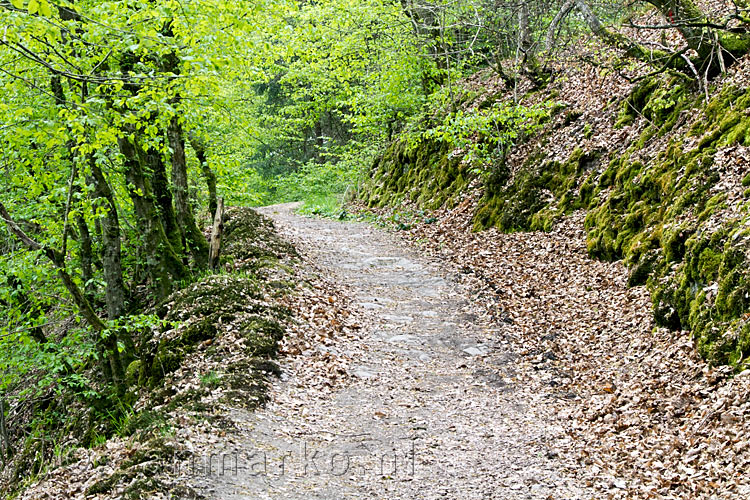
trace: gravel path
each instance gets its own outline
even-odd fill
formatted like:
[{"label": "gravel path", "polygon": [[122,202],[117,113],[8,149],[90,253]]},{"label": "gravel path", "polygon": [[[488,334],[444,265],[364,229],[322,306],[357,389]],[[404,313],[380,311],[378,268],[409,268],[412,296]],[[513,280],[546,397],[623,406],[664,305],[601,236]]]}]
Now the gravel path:
[{"label": "gravel path", "polygon": [[226,499],[334,499],[353,498],[402,499],[560,499],[591,498],[591,494],[573,479],[575,463],[563,453],[567,438],[551,413],[553,394],[522,365],[499,333],[509,326],[488,324],[472,302],[472,294],[437,265],[416,255],[393,235],[363,223],[347,223],[295,216],[292,204],[264,208],[262,212],[274,219],[281,233],[295,243],[304,256],[351,290],[363,321],[360,340],[339,340],[324,349],[351,360],[348,379],[333,388],[300,386],[288,369],[273,391],[273,401],[258,412],[231,411],[236,429],[213,446],[214,464],[193,480],[207,497]]}]

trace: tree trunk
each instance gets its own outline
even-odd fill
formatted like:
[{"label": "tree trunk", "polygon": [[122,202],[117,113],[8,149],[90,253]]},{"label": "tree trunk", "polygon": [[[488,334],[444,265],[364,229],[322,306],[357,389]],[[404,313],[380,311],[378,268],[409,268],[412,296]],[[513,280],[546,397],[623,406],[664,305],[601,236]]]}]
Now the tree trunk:
[{"label": "tree trunk", "polygon": [[[161,153],[152,149],[147,151],[141,151],[139,155],[145,159],[146,174],[151,174],[151,184],[164,231],[174,251],[178,254],[182,254],[182,237],[180,228],[178,225],[173,204],[173,199],[172,194],[167,176],[166,165]],[[136,143],[136,148],[140,150],[140,145]]]},{"label": "tree trunk", "polygon": [[217,179],[207,160],[205,144],[199,139],[195,133],[191,133],[189,136],[190,143],[194,150],[197,158],[200,164],[206,182],[209,195],[209,211],[212,217],[216,213],[217,207]]},{"label": "tree trunk", "polygon": [[120,151],[124,158],[125,173],[130,195],[143,237],[143,242],[145,257],[145,266],[158,299],[163,301],[172,291],[173,279],[182,279],[187,276],[187,272],[181,260],[174,250],[165,232],[153,193],[151,183],[143,169],[140,149],[137,145],[137,139],[135,130],[133,126],[127,126],[124,132],[129,136],[117,138]]},{"label": "tree trunk", "polygon": [[562,22],[575,6],[575,0],[566,0],[565,2],[555,16],[548,27],[545,40],[545,45],[544,50],[549,53],[553,50],[558,29]]},{"label": "tree trunk", "polygon": [[214,218],[211,235],[210,246],[209,262],[211,269],[216,269],[219,265],[221,246],[221,242],[223,230],[223,221],[224,201],[223,198],[218,200],[218,206]]},{"label": "tree trunk", "polygon": [[187,165],[182,128],[176,115],[171,121],[168,131],[169,144],[172,150],[172,183],[174,191],[174,195],[176,218],[188,251],[192,255],[195,266],[200,269],[207,269],[209,245],[196,223],[193,212],[189,202]]},{"label": "tree trunk", "polygon": [[[90,155],[89,164],[94,189],[93,194],[95,206],[104,206],[104,215],[98,220],[101,229],[102,249],[102,265],[106,286],[105,293],[108,319],[113,320],[119,319],[126,314],[126,291],[123,277],[122,264],[121,233],[117,208],[112,190],[95,158]],[[125,347],[125,361],[129,362],[136,354],[136,348],[131,335],[126,332],[120,332],[120,337]]]},{"label": "tree trunk", "polygon": [[[102,236],[104,251],[103,269],[106,286],[107,315],[110,321],[119,319],[125,313],[125,294],[121,261],[121,242],[119,220],[114,195],[93,155],[89,155],[88,162],[94,186],[93,196],[96,207],[99,200],[104,200],[105,205]],[[102,362],[101,366],[104,377],[115,383],[118,391],[122,390],[124,382],[124,373],[119,377],[123,362],[117,344],[118,334],[110,333],[103,343],[98,331],[94,340]],[[84,285],[84,297],[91,307],[93,293],[91,282],[93,278],[93,257],[92,242],[89,230],[84,218],[78,214],[77,219],[81,241],[81,260]],[[65,105],[67,101],[61,79],[56,75],[52,75],[51,87],[58,105]],[[122,331],[119,336],[125,346],[124,359],[126,363],[135,356],[135,345],[129,333]],[[87,96],[88,90],[84,83],[81,89],[83,99]],[[61,11],[65,16],[74,15],[70,10],[66,9]],[[77,160],[71,156],[71,163]],[[72,151],[73,143],[68,146]]]},{"label": "tree trunk", "polygon": [[520,2],[518,14],[519,33],[518,48],[522,55],[522,59],[520,64],[521,72],[525,73],[535,85],[540,86],[544,84],[548,79],[538,61],[534,41],[532,37],[529,21],[529,5],[527,0]]}]

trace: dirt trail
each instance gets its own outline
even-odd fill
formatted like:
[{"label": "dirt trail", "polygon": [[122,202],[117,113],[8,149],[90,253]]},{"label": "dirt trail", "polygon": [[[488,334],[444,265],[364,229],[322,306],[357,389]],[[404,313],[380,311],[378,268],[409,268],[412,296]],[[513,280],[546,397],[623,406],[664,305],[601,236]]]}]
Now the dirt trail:
[{"label": "dirt trail", "polygon": [[471,293],[443,270],[406,248],[395,236],[365,224],[306,218],[295,215],[291,204],[264,208],[262,212],[274,219],[281,233],[294,242],[305,256],[350,288],[364,319],[359,342],[337,341],[325,349],[351,359],[350,378],[332,390],[300,389],[295,382],[295,374],[288,371],[274,390],[274,400],[256,414],[236,410],[230,415],[238,430],[218,441],[213,449],[213,466],[191,480],[208,497],[224,499],[338,499],[350,498],[405,499],[568,499],[592,497],[573,478],[574,461],[560,453],[567,438],[551,413],[550,393],[524,381],[528,379],[496,326],[486,322],[474,307]]}]

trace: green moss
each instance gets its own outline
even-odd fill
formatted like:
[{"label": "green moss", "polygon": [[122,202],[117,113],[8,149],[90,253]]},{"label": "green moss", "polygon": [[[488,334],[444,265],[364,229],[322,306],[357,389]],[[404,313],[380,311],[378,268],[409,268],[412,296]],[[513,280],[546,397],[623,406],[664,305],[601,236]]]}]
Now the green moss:
[{"label": "green moss", "polygon": [[172,497],[179,492],[180,498],[201,498],[198,494],[190,488],[182,486],[176,489],[172,484],[164,483],[158,479],[158,475],[167,471],[173,464],[175,459],[187,457],[168,440],[161,438],[153,438],[135,450],[129,458],[122,462],[114,472],[103,479],[97,481],[86,489],[86,495],[99,495],[111,493],[119,487],[118,498],[133,499],[151,498],[157,496]]},{"label": "green moss", "polygon": [[264,299],[264,293],[259,281],[253,276],[235,275],[212,275],[204,280],[174,294],[160,307],[160,314],[167,322],[184,322],[177,330],[160,341],[153,352],[145,354],[139,376],[140,382],[154,388],[168,374],[178,369],[187,355],[195,351],[199,344],[220,335],[217,325],[224,324],[237,320],[244,336],[248,339],[247,347],[255,355],[270,355],[275,353],[276,344],[284,331],[278,322],[291,316],[286,308],[268,304]]},{"label": "green moss", "polygon": [[284,328],[276,321],[267,317],[253,316],[244,320],[240,325],[241,332],[246,341],[245,346],[246,350],[250,356],[268,357],[276,355],[278,342],[283,338]]},{"label": "green moss", "polygon": [[275,264],[281,259],[298,257],[296,251],[292,245],[282,239],[274,230],[273,222],[250,208],[234,207],[227,211],[222,244],[222,257],[225,262],[229,260],[237,264],[235,268],[252,270]]},{"label": "green moss", "polygon": [[[536,229],[549,230],[559,216],[581,208],[588,209],[584,222],[587,233],[587,248],[592,256],[606,260],[623,260],[630,269],[629,285],[647,285],[652,295],[654,315],[659,325],[693,331],[700,353],[713,363],[736,363],[750,356],[750,328],[746,322],[750,296],[748,252],[733,248],[746,240],[744,234],[737,236],[738,221],[726,221],[719,229],[708,224],[727,203],[726,196],[712,190],[720,178],[713,164],[717,151],[728,146],[750,144],[750,89],[729,87],[716,91],[707,102],[683,76],[667,73],[642,80],[620,104],[617,127],[637,121],[648,123],[637,138],[613,154],[577,149],[564,161],[551,161],[550,127],[533,140],[535,145],[520,166],[498,163],[484,179],[484,192],[474,215],[473,226],[477,231],[492,226],[504,231]],[[440,143],[396,141],[375,166],[368,202],[372,204],[389,204],[406,197],[432,209],[460,198],[456,195],[472,178]],[[580,120],[582,113],[571,109],[557,124],[564,127]],[[594,133],[590,123],[582,126],[584,138]],[[686,134],[674,129],[693,120]],[[745,175],[743,184],[750,188],[750,174]]]},{"label": "green moss", "polygon": [[126,372],[126,382],[129,387],[137,385],[139,380],[142,364],[141,360],[135,360],[128,365]]},{"label": "green moss", "polygon": [[645,285],[650,277],[653,273],[654,269],[657,264],[659,259],[659,255],[657,251],[653,249],[649,251],[639,255],[635,262],[630,265],[627,285],[630,287]]},{"label": "green moss", "polygon": [[373,165],[373,176],[361,191],[360,196],[370,207],[393,205],[406,198],[426,209],[435,209],[455,201],[454,193],[461,192],[475,176],[462,165],[460,156],[451,156],[448,143],[433,139],[420,138],[414,142],[403,139],[394,142]]}]

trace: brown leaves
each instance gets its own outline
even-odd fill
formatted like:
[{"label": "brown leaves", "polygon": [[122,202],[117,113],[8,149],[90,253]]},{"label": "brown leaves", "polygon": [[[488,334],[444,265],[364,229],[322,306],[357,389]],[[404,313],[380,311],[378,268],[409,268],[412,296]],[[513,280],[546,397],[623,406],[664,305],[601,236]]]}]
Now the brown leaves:
[{"label": "brown leaves", "polygon": [[565,451],[578,456],[576,475],[596,489],[601,498],[747,498],[750,493],[750,480],[745,473],[750,462],[750,450],[746,436],[750,435],[750,370],[732,379],[728,368],[710,368],[698,357],[689,332],[673,332],[653,326],[649,293],[644,287],[626,288],[627,272],[621,264],[593,261],[587,256],[580,212],[559,222],[550,233],[501,234],[494,230],[471,233],[471,216],[480,192],[471,192],[456,209],[438,211],[438,223],[418,225],[404,236],[419,241],[422,251],[453,264],[460,278],[474,287],[476,299],[499,326],[498,337],[507,340],[534,370],[534,379],[527,381],[549,394],[549,399],[572,441]]}]

